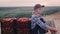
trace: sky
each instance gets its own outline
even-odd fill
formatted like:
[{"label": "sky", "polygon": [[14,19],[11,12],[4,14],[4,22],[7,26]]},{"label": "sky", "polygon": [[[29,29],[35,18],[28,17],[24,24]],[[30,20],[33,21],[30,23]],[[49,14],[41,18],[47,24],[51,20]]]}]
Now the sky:
[{"label": "sky", "polygon": [[60,0],[0,0],[0,7],[8,7],[21,6],[34,6],[35,4],[39,4],[47,6],[60,6]]}]

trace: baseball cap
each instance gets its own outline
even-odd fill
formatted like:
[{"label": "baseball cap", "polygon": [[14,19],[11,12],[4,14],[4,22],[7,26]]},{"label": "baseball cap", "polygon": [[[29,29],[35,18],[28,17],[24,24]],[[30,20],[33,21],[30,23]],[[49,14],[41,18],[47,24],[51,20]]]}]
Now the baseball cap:
[{"label": "baseball cap", "polygon": [[34,7],[34,10],[38,9],[36,8],[40,8],[44,7],[44,5],[38,4],[37,3]]}]

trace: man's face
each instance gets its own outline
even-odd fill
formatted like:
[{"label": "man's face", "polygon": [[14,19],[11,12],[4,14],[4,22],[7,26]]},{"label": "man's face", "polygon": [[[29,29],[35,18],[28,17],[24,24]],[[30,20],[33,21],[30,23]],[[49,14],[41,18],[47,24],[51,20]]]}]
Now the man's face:
[{"label": "man's face", "polygon": [[37,10],[36,8],[36,12],[39,14],[41,14],[42,10],[42,8],[38,8]]}]

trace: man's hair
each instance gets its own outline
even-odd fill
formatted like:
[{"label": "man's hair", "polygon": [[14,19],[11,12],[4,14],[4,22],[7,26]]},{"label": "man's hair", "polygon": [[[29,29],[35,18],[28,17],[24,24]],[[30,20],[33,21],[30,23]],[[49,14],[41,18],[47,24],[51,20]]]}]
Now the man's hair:
[{"label": "man's hair", "polygon": [[45,6],[39,5],[41,4],[37,4],[34,6],[34,10],[36,10],[36,9],[44,7]]}]

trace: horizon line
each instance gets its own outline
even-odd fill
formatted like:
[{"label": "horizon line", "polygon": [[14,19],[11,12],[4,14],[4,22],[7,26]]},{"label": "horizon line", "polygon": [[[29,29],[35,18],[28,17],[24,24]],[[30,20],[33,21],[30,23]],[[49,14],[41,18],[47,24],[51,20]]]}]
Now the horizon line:
[{"label": "horizon line", "polygon": [[[1,7],[35,7],[33,6],[0,6]],[[54,6],[44,6],[47,7],[56,7]]]}]

